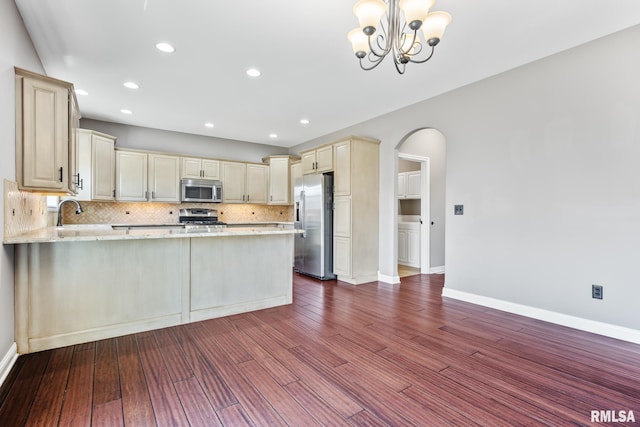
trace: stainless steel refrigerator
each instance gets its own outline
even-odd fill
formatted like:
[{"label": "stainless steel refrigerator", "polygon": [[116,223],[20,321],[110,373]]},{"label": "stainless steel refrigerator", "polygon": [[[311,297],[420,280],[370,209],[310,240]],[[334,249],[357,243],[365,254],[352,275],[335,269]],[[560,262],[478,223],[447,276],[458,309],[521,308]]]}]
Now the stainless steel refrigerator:
[{"label": "stainless steel refrigerator", "polygon": [[333,176],[329,174],[315,174],[313,175],[304,175],[296,180],[294,188],[294,202],[295,228],[304,230],[304,234],[295,234],[294,268],[298,272],[324,280],[334,279],[336,277],[333,273]]}]

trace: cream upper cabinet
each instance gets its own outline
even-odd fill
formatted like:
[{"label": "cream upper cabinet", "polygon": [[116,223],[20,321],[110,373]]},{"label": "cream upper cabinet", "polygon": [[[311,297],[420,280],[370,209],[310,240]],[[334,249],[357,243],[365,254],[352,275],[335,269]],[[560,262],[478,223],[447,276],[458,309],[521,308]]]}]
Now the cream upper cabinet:
[{"label": "cream upper cabinet", "polygon": [[246,181],[246,190],[247,202],[252,203],[268,203],[269,181],[269,168],[267,165],[251,164],[247,164],[246,167],[247,174]]},{"label": "cream upper cabinet", "polygon": [[293,203],[292,190],[291,182],[293,178],[291,174],[291,165],[292,159],[299,159],[296,157],[286,155],[282,156],[271,156],[263,159],[269,166],[269,195],[268,204],[288,205]]},{"label": "cream upper cabinet", "polygon": [[329,145],[320,147],[313,150],[301,153],[303,174],[309,174],[327,172],[334,169],[333,160],[333,145]]},{"label": "cream upper cabinet", "polygon": [[246,183],[246,164],[237,162],[223,162],[221,164],[221,178],[222,184],[223,202],[228,203],[241,203],[245,202],[246,194],[245,195]]},{"label": "cream upper cabinet", "polygon": [[334,196],[351,195],[351,140],[344,140],[333,145],[334,163]]},{"label": "cream upper cabinet", "polygon": [[163,155],[150,153],[148,156],[148,190],[150,193],[150,201],[163,202],[180,202],[180,158],[176,156]]},{"label": "cream upper cabinet", "polygon": [[125,150],[116,150],[116,201],[138,201],[169,202],[176,203],[180,201],[180,158],[176,156]]},{"label": "cream upper cabinet", "polygon": [[414,199],[421,198],[421,170],[414,171],[402,172],[398,174],[398,198],[405,199]]},{"label": "cream upper cabinet", "polygon": [[121,150],[116,150],[116,200],[121,201],[147,201],[147,153]]},{"label": "cream upper cabinet", "polygon": [[290,187],[290,203],[293,203],[295,199],[295,184],[297,179],[303,176],[302,169],[302,161],[298,161],[291,164],[290,169],[291,180]]},{"label": "cream upper cabinet", "polygon": [[202,179],[213,179],[217,180],[220,179],[220,163],[218,160],[182,157],[181,167],[181,178]]},{"label": "cream upper cabinet", "polygon": [[[70,140],[78,115],[77,108],[73,106],[73,88],[72,84],[16,68],[16,177],[20,188],[26,190],[36,190],[46,192],[76,192],[69,169],[70,159]],[[72,150],[72,163],[76,161],[75,150]],[[77,117],[69,117],[73,114]]]},{"label": "cream upper cabinet", "polygon": [[101,200],[110,201],[115,200],[115,154],[114,147],[116,138],[112,136],[89,130],[79,128],[78,133],[77,150],[79,162],[78,173],[79,185],[78,200]]},{"label": "cream upper cabinet", "polygon": [[226,162],[222,161],[221,166],[222,173],[221,178],[223,189],[223,202],[228,203],[245,203],[266,204],[268,199],[268,193],[269,169],[267,165],[235,162]]}]

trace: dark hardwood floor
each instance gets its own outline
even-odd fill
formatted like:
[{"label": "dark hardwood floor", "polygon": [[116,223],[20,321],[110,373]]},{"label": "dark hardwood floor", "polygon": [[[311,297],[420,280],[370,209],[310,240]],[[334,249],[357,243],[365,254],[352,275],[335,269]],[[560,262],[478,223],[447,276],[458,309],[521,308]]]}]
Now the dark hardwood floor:
[{"label": "dark hardwood floor", "polygon": [[341,425],[384,426],[448,426],[591,425],[591,410],[632,411],[640,423],[640,346],[541,322],[441,297],[443,275],[420,275],[403,278],[401,286],[373,283],[355,287],[333,281],[323,283],[294,273],[294,304],[287,306],[21,356],[0,391],[0,426],[42,425],[159,426],[282,426]]}]

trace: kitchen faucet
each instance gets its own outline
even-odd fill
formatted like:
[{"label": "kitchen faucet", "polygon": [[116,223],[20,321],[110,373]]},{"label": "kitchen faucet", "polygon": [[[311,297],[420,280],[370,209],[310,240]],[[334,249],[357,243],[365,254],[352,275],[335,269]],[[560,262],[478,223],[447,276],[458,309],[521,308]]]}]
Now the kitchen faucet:
[{"label": "kitchen faucet", "polygon": [[62,226],[62,206],[67,202],[71,202],[75,203],[77,207],[76,214],[79,214],[83,212],[83,210],[80,204],[77,200],[73,199],[65,199],[61,201],[60,201],[57,208],[57,225],[58,227]]}]

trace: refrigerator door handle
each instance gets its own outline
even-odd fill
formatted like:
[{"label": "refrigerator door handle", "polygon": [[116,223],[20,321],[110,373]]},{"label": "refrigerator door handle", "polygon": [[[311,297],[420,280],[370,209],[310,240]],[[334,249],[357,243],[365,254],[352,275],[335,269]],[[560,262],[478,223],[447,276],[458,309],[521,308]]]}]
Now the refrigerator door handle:
[{"label": "refrigerator door handle", "polygon": [[304,191],[303,189],[300,193],[300,209],[302,213],[300,220],[301,226],[302,230],[303,228],[303,232],[301,235],[302,238],[305,238],[306,231],[305,226],[305,200],[306,196]]}]

